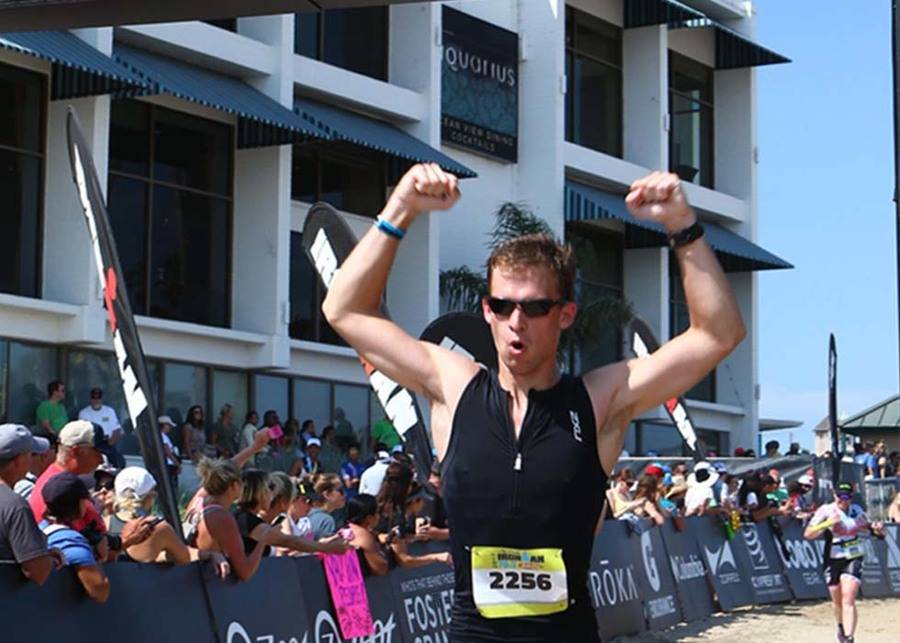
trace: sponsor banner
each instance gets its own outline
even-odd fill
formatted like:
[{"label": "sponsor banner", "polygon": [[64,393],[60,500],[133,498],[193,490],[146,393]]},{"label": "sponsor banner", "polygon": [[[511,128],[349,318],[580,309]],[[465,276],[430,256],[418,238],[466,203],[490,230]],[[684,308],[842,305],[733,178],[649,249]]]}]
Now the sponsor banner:
[{"label": "sponsor banner", "polygon": [[614,636],[636,634],[646,630],[641,593],[638,583],[639,575],[644,573],[633,554],[633,550],[629,545],[629,525],[624,521],[605,521],[601,535],[595,539],[588,579],[589,590],[602,640],[611,640]]},{"label": "sponsor banner", "polygon": [[101,605],[87,598],[73,568],[68,567],[53,572],[45,584],[40,586],[26,580],[17,565],[0,565],[0,594],[5,615],[1,640],[5,642],[23,642],[105,640],[103,634],[109,632],[127,633],[128,643],[158,643],[162,641],[188,641],[199,643],[228,643],[217,635],[202,590],[201,575],[196,564],[183,567],[118,563],[104,567],[112,588],[108,602]]},{"label": "sponsor banner", "polygon": [[887,576],[886,561],[887,550],[885,544],[875,538],[863,536],[862,542],[865,553],[862,566],[862,579],[860,591],[864,597],[873,598],[891,596],[893,593]]},{"label": "sponsor banner", "polygon": [[775,547],[792,591],[796,599],[813,599],[824,598],[828,596],[824,578],[824,569],[823,554],[826,542],[821,538],[814,540],[806,540],[803,536],[803,527],[799,521],[790,521],[782,525],[784,548]]},{"label": "sponsor banner", "polygon": [[[396,569],[390,576],[394,597],[394,606],[402,639],[411,643],[447,643],[449,623],[452,609],[454,586],[454,575],[452,569],[442,564],[434,564],[426,567],[411,569]],[[441,543],[421,543],[410,545],[410,553],[417,555],[445,550]]]},{"label": "sponsor banner", "polygon": [[[684,620],[690,622],[702,619],[712,614],[715,609],[705,566],[697,540],[688,530],[682,531],[676,530],[672,521],[666,521],[659,529],[668,556],[669,564],[676,585]],[[687,518],[687,524],[704,518]]]},{"label": "sponsor banner", "polygon": [[[205,575],[205,587],[213,616],[223,643],[255,643],[266,640],[300,643],[305,633],[310,629],[307,612],[298,608],[298,597],[302,596],[304,589],[294,564],[285,564],[285,558],[264,558],[249,584],[232,578],[224,582],[212,575],[212,569],[207,569]],[[318,569],[317,583],[327,595],[327,585],[318,560],[310,560]],[[278,588],[278,591],[259,591],[263,588]],[[186,640],[179,637],[175,640]]]},{"label": "sponsor banner", "polygon": [[180,525],[178,506],[168,473],[150,381],[138,332],[130,305],[125,278],[119,260],[115,241],[93,159],[74,109],[69,106],[67,121],[69,158],[78,195],[86,222],[115,354],[129,416],[139,443],[145,466],[156,480],[160,509],[171,525]]},{"label": "sponsor banner", "polygon": [[[431,444],[424,420],[413,392],[406,389],[376,369],[364,359],[360,358],[367,377],[385,413],[405,443],[405,450],[413,456],[419,481],[427,481],[433,459]],[[316,203],[310,209],[305,221],[302,236],[303,247],[316,270],[324,287],[328,289],[341,265],[356,244],[356,238],[343,218],[327,203]],[[390,319],[387,308],[382,304],[382,313]]]},{"label": "sponsor banner", "polygon": [[518,113],[518,37],[516,33],[506,30],[457,10],[444,6],[442,13],[442,37],[443,45],[442,68],[442,138],[444,142],[505,161],[515,162],[517,157]]},{"label": "sponsor banner", "polygon": [[754,596],[749,583],[745,580],[750,575],[743,558],[735,554],[744,545],[736,539],[730,541],[725,538],[724,526],[721,520],[709,518],[708,519],[690,520],[686,522],[686,531],[696,539],[708,571],[722,610],[729,611],[738,607],[753,604]]},{"label": "sponsor banner", "polygon": [[650,528],[639,535],[632,533],[629,539],[633,551],[632,556],[641,563],[642,573],[638,573],[637,578],[644,603],[644,612],[648,627],[652,630],[662,630],[681,622],[682,614],[676,591],[676,587],[659,528]]},{"label": "sponsor banner", "polygon": [[420,339],[465,355],[486,366],[490,369],[496,370],[498,366],[497,355],[490,328],[481,315],[469,312],[452,312],[444,315],[429,324],[421,334]]},{"label": "sponsor banner", "polygon": [[793,597],[784,574],[783,565],[776,549],[781,547],[780,542],[775,538],[771,527],[767,521],[742,524],[739,535],[731,542],[735,545],[739,558],[746,557],[745,567],[748,571],[755,604],[760,604],[790,601]]},{"label": "sponsor banner", "polygon": [[900,525],[896,524],[885,524],[886,536],[885,540],[880,543],[876,540],[876,547],[880,549],[881,559],[885,564],[885,572],[887,582],[891,590],[894,595],[900,595]]}]

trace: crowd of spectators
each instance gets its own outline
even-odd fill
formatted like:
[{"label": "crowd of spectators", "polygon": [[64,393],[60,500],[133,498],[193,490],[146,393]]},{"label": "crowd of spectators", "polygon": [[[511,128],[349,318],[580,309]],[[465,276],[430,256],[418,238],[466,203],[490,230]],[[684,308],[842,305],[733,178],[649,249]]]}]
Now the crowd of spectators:
[{"label": "crowd of spectators", "polygon": [[679,463],[672,466],[660,462],[647,464],[638,474],[626,467],[616,473],[606,494],[608,517],[634,521],[646,518],[656,525],[662,525],[666,520],[693,516],[714,515],[730,521],[735,514],[743,521],[753,522],[783,517],[809,518],[815,509],[812,497],[815,480],[811,469],[789,484],[785,484],[778,469],[773,468],[746,472],[741,475],[730,473],[725,463],[704,461],[692,464]]},{"label": "crowd of spectators", "polygon": [[[414,555],[407,546],[413,541],[446,540],[450,535],[440,499],[440,468],[435,467],[427,484],[417,482],[414,463],[398,439],[392,448],[382,443],[373,445],[374,456],[365,461],[346,418],[335,416],[335,426],[326,426],[319,435],[312,420],[281,423],[276,411],[265,411],[261,427],[256,412],[248,413],[241,428],[236,427],[232,406],[224,404],[215,423],[207,425],[201,406],[190,407],[180,431],[168,415],[157,418],[167,462],[165,474],[175,486],[184,463],[191,461],[200,479],[200,487],[184,507],[184,523],[172,525],[158,514],[158,481],[144,467],[128,466],[115,448],[123,432],[114,411],[102,404],[102,390],[91,390],[91,404],[70,421],[62,403],[66,391],[61,382],[52,382],[36,416],[36,427],[0,424],[0,562],[16,565],[27,579],[42,585],[56,568],[71,567],[88,597],[104,603],[114,590],[104,569],[107,564],[158,563],[181,565],[207,560],[222,578],[232,575],[243,581],[253,576],[263,557],[339,553],[355,550],[365,574],[384,575],[392,568],[451,562],[448,553]],[[379,428],[379,435],[391,435],[389,423]]]}]

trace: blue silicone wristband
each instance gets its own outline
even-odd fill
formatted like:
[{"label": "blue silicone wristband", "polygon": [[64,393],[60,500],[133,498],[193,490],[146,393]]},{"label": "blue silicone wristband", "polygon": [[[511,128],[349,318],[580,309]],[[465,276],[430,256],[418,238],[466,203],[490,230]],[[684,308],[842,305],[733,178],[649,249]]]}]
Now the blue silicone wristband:
[{"label": "blue silicone wristband", "polygon": [[381,217],[378,217],[375,224],[378,229],[384,233],[399,240],[403,239],[405,235],[405,231],[395,226]]}]

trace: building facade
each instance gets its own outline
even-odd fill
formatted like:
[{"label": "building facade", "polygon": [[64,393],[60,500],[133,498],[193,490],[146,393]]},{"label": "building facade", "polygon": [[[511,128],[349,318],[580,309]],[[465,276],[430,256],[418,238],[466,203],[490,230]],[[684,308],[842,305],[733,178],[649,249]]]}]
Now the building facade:
[{"label": "building facade", "polygon": [[[442,312],[438,275],[455,266],[483,267],[494,212],[506,201],[525,205],[575,246],[579,259],[579,297],[583,305],[602,297],[624,298],[665,340],[689,323],[677,273],[660,232],[629,219],[621,200],[631,182],[654,169],[678,170],[725,266],[751,333],[742,345],[687,397],[695,420],[710,448],[722,452],[756,443],[758,419],[756,270],[788,266],[756,245],[756,66],[784,60],[752,43],[755,17],[747,2],[696,0],[688,6],[666,0],[500,1],[425,3],[313,13],[82,30],[51,36],[0,35],[0,152],[6,159],[0,287],[0,410],[10,421],[31,423],[48,381],[59,378],[68,384],[67,404],[74,417],[94,385],[105,389],[107,402],[126,415],[86,228],[71,177],[65,133],[66,107],[76,109],[93,149],[160,411],[182,421],[190,405],[204,407],[209,422],[223,403],[233,404],[239,422],[249,409],[326,424],[348,423],[361,439],[382,415],[354,352],[342,344],[320,316],[321,287],[301,248],[301,229],[311,202],[325,200],[340,210],[356,234],[364,234],[399,174],[413,161],[434,161],[465,176],[462,200],[452,213],[420,217],[402,243],[386,296],[391,315],[416,336]],[[468,26],[504,41],[496,56],[512,56],[513,73],[485,80],[506,84],[496,126],[455,120],[443,98],[463,50],[449,56],[445,39],[465,43]],[[632,453],[680,453],[680,440],[660,409],[637,420],[625,446]],[[581,367],[600,365],[625,354],[617,329],[603,329],[577,356]]]}]

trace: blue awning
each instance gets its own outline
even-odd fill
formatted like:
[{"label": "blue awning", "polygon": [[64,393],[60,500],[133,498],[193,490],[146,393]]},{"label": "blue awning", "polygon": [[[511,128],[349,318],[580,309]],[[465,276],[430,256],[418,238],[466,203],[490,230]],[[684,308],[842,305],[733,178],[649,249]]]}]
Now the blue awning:
[{"label": "blue awning", "polygon": [[146,88],[147,84],[137,76],[117,64],[109,57],[68,31],[0,32],[0,47],[50,61],[52,65],[50,96],[52,100],[76,98]]},{"label": "blue awning", "polygon": [[[626,247],[655,247],[667,245],[667,236],[662,226],[656,223],[635,218],[628,212],[622,195],[616,195],[584,184],[567,181],[565,185],[565,197],[564,214],[566,222],[588,221],[602,219],[614,219],[626,223]],[[706,241],[717,253],[724,270],[728,272],[739,272],[759,270],[792,268],[792,265],[743,237],[717,224],[703,221]]]},{"label": "blue awning", "polygon": [[113,56],[124,66],[148,82],[150,89],[136,94],[167,94],[238,116],[238,148],[248,148],[287,144],[317,139],[327,140],[331,138],[326,132],[301,118],[288,108],[247,84],[235,78],[160,55],[116,43]]},{"label": "blue awning", "polygon": [[675,0],[624,0],[625,28],[633,28],[661,24],[667,24],[670,29],[693,28],[712,28],[715,32],[715,47],[716,69],[730,69],[792,62],[787,58],[754,42],[746,36],[698,11]]},{"label": "blue awning", "polygon": [[441,168],[454,174],[461,178],[473,178],[477,176],[475,172],[438,150],[391,124],[347,110],[304,97],[295,99],[295,111],[306,121],[325,131],[335,139],[342,140],[395,157],[409,164],[422,162],[438,164]]}]

